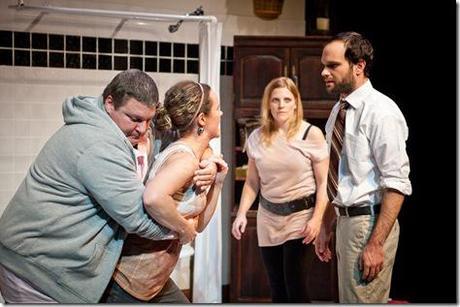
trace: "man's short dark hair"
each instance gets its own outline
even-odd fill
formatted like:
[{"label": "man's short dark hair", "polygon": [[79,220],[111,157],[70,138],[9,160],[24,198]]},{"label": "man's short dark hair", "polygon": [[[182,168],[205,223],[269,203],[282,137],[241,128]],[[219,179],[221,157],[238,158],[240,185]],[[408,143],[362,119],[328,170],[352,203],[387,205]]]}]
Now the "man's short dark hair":
[{"label": "man's short dark hair", "polygon": [[159,96],[157,87],[153,79],[147,74],[137,69],[128,69],[130,70],[123,71],[116,75],[103,91],[103,95],[104,101],[111,94],[116,109],[124,104],[128,99],[133,98],[148,106],[155,106],[159,100]]},{"label": "man's short dark hair", "polygon": [[361,58],[367,63],[364,70],[365,77],[369,77],[374,58],[374,50],[369,40],[365,38],[360,34],[356,32],[341,32],[333,37],[330,42],[335,41],[343,41],[346,49],[345,53],[345,57],[349,62],[353,64],[357,64]]}]

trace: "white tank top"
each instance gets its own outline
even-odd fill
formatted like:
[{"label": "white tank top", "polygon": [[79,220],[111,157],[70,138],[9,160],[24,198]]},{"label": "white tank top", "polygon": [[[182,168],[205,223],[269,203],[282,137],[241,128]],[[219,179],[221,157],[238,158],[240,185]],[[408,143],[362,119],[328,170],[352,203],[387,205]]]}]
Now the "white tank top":
[{"label": "white tank top", "polygon": [[[205,195],[201,196],[195,193],[195,189],[192,183],[188,187],[184,187],[182,191],[176,192],[173,197],[176,201],[177,209],[183,216],[195,216],[202,212],[206,204],[206,200],[198,201],[197,197],[205,197]],[[173,154],[181,152],[186,152],[192,155],[196,159],[198,160],[190,146],[180,141],[175,141],[177,142],[172,143],[161,152],[155,156],[155,160],[149,174],[149,178],[153,178],[163,165]]]}]

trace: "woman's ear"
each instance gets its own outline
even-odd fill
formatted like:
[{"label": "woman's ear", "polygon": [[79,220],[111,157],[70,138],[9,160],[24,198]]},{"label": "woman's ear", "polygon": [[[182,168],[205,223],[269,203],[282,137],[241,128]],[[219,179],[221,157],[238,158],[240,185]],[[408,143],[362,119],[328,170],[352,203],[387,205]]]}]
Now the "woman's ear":
[{"label": "woman's ear", "polygon": [[198,126],[203,127],[206,125],[207,120],[206,115],[202,112],[200,112],[197,117],[197,120]]}]

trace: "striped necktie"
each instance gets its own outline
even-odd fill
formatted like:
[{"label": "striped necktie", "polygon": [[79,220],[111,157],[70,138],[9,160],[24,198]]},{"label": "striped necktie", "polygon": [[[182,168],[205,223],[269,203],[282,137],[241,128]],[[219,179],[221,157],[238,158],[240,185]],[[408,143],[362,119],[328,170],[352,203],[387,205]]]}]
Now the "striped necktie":
[{"label": "striped necktie", "polygon": [[337,194],[338,184],[338,169],[341,152],[342,151],[343,139],[345,132],[345,124],[346,110],[349,104],[345,100],[341,100],[339,109],[334,126],[331,141],[330,160],[329,167],[327,185],[327,189],[329,200],[332,202]]}]

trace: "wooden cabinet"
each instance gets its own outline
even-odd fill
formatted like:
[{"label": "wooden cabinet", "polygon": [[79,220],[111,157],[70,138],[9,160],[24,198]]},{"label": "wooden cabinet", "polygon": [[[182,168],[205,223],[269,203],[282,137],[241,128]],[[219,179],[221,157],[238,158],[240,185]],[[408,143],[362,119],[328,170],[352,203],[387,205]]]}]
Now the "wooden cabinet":
[{"label": "wooden cabinet", "polygon": [[[271,302],[270,293],[270,289],[267,275],[266,275],[257,241],[256,218],[257,210],[250,210],[247,215],[248,223],[243,238],[239,241],[233,239],[231,245],[232,253],[231,257],[232,267],[231,302],[240,302],[244,303],[261,302]],[[233,279],[233,276],[238,276],[238,278]],[[233,223],[234,215],[231,219]]]},{"label": "wooden cabinet", "polygon": [[322,65],[320,60],[323,46],[327,39],[323,37],[298,37],[234,36],[234,80],[235,102],[235,113],[237,117],[254,115],[258,114],[261,100],[265,86],[274,78],[281,76],[290,77],[298,85],[301,95],[306,118],[326,118],[336,98],[326,92],[321,76]]},{"label": "wooden cabinet", "polygon": [[[233,166],[240,167],[247,163],[247,155],[243,152],[244,144],[244,138],[240,130],[242,118],[258,116],[260,112],[260,104],[265,86],[274,78],[281,76],[287,76],[294,80],[298,86],[301,94],[305,117],[308,121],[324,130],[325,124],[336,98],[327,93],[321,75],[322,65],[320,60],[323,46],[327,39],[326,37],[278,37],[256,36],[234,36],[234,85],[235,99],[234,116],[235,122],[234,141],[235,155],[233,161]],[[247,214],[248,223],[246,231],[241,240],[237,240],[232,237],[231,248],[231,269],[230,302],[270,302],[270,288],[257,241],[256,219],[258,200],[256,200]],[[324,264],[315,258],[314,268],[310,275],[309,284],[312,300],[336,301],[336,290],[335,263]],[[232,223],[235,218],[244,182],[244,176],[233,173],[234,191],[233,207],[231,211]]]},{"label": "wooden cabinet", "polygon": [[[260,104],[260,100],[263,95],[264,87],[274,78],[286,75],[289,63],[289,49],[280,47],[252,47],[250,46],[242,48],[234,46],[235,57],[234,74],[235,105],[240,108],[258,108]],[[237,41],[237,37],[235,37],[235,44]]]}]

